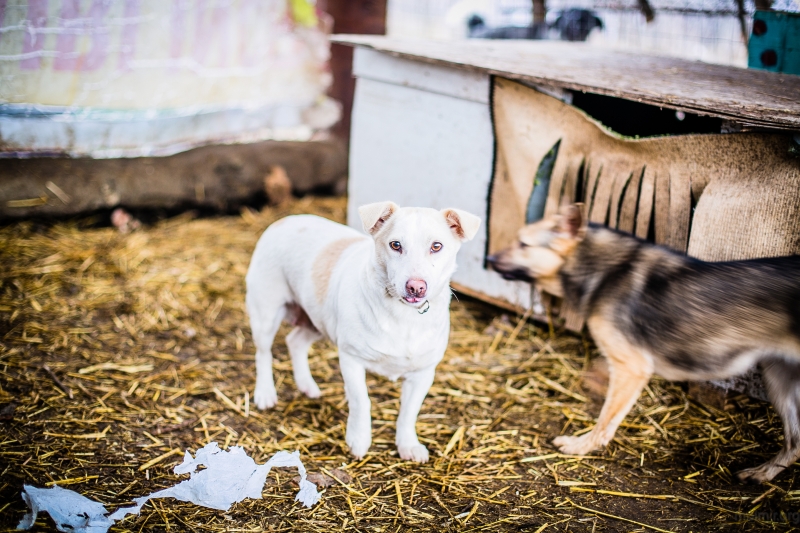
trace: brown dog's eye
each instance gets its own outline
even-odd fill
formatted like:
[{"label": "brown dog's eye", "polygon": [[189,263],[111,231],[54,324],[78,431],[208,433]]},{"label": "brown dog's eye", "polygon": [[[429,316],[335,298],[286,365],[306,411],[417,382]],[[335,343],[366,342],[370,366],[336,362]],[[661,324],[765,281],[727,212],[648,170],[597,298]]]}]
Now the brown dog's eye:
[{"label": "brown dog's eye", "polygon": [[439,252],[443,247],[443,245],[442,244],[438,242],[434,242],[431,246],[431,252],[434,253]]},{"label": "brown dog's eye", "polygon": [[520,241],[519,242],[520,248],[525,248],[529,246],[527,243]]},{"label": "brown dog's eye", "polygon": [[401,243],[398,241],[392,241],[389,243],[391,248],[396,251],[401,251],[402,247]]}]

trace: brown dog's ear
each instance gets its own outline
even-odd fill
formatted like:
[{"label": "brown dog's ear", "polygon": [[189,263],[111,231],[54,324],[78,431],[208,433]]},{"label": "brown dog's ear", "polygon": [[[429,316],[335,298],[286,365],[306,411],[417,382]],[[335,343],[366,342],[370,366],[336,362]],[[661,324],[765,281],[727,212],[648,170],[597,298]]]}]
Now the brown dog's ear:
[{"label": "brown dog's ear", "polygon": [[390,201],[385,201],[365,205],[357,208],[365,231],[371,235],[377,233],[385,223],[399,208],[396,204]]},{"label": "brown dog's ear", "polygon": [[476,234],[481,222],[480,218],[465,211],[453,208],[446,208],[441,211],[446,221],[457,238],[463,241],[470,241]]},{"label": "brown dog's ear", "polygon": [[568,205],[562,207],[559,212],[559,218],[556,232],[566,234],[573,238],[582,239],[585,234],[588,221],[586,219],[583,214],[583,210],[584,204],[580,203]]}]

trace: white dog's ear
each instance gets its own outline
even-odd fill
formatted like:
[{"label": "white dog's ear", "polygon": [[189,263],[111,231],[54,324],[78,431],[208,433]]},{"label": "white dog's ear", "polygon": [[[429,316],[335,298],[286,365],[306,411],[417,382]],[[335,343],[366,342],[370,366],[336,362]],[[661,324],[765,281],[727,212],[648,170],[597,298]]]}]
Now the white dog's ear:
[{"label": "white dog's ear", "polygon": [[360,206],[358,210],[365,231],[373,236],[399,208],[396,204],[390,201],[385,201]]},{"label": "white dog's ear", "polygon": [[465,211],[453,208],[448,208],[441,211],[446,221],[457,238],[463,241],[470,241],[476,234],[481,222],[480,218]]}]

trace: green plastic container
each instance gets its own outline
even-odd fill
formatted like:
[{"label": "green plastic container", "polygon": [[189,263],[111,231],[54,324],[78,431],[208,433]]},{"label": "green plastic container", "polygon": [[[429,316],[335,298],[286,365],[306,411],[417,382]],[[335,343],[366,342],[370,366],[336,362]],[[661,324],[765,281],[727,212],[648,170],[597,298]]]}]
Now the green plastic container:
[{"label": "green plastic container", "polygon": [[800,75],[800,13],[769,11],[757,11],[754,15],[752,31],[748,46],[749,68]]}]

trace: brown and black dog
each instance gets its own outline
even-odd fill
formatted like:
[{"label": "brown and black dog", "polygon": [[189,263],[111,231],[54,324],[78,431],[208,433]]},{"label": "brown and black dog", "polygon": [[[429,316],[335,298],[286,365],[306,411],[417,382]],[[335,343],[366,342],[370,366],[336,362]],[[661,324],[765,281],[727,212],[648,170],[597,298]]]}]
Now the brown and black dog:
[{"label": "brown and black dog", "polygon": [[563,207],[560,213],[520,229],[517,244],[489,258],[490,265],[507,279],[524,280],[564,300],[582,314],[599,349],[609,360],[610,386],[595,428],[581,436],[559,436],[553,442],[563,453],[584,455],[608,443],[654,373],[671,380],[713,380],[737,376],[760,362],[769,398],[783,420],[785,439],[782,451],[765,464],[738,472],[739,480],[758,482],[770,480],[800,457],[800,256],[724,262],[703,262],[620,232],[585,222],[580,204]]}]

